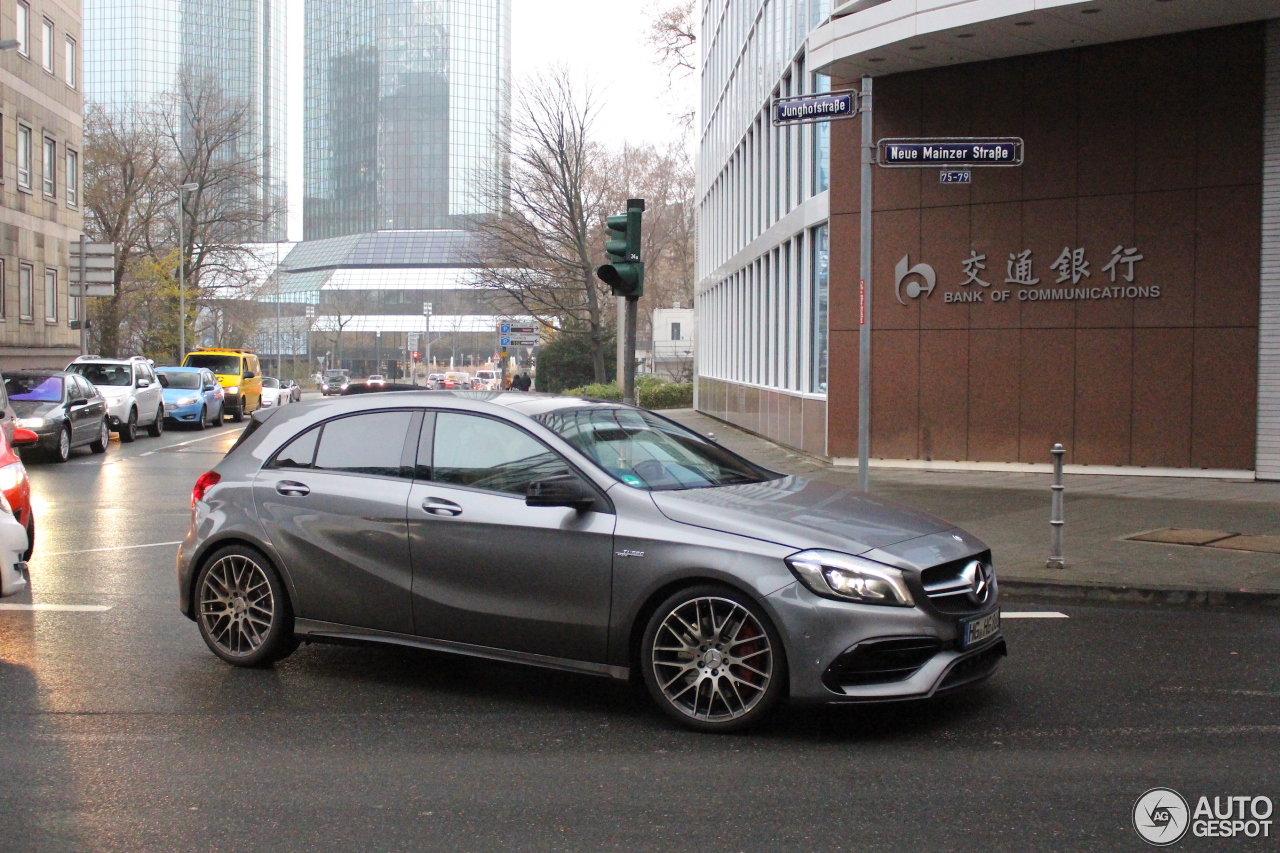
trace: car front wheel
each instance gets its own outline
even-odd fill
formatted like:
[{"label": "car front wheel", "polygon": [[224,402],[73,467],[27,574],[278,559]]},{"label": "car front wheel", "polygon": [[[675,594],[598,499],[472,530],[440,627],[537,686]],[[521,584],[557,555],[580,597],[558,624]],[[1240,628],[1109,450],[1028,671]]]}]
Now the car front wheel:
[{"label": "car front wheel", "polygon": [[211,650],[226,662],[243,667],[264,666],[285,657],[297,648],[298,643],[293,634],[293,613],[283,585],[275,569],[261,552],[246,546],[233,545],[218,550],[208,559],[197,580],[195,602],[197,621],[201,635]]},{"label": "car front wheel", "polygon": [[155,420],[148,427],[148,434],[152,437],[160,437],[163,433],[165,425],[165,412],[163,406],[157,409]]},{"label": "car front wheel", "polygon": [[681,590],[667,599],[652,613],[641,645],[641,666],[647,689],[661,709],[680,724],[704,732],[730,732],[750,727],[770,714],[786,690],[786,663],[780,637],[765,613],[747,595],[727,587],[704,585]]},{"label": "car front wheel", "polygon": [[121,441],[127,443],[131,443],[135,441],[137,437],[138,425],[138,415],[136,409],[131,409],[125,422],[119,427],[118,432]]},{"label": "car front wheel", "polygon": [[206,407],[202,406],[194,426],[197,431],[202,431],[206,429],[208,417]]},{"label": "car front wheel", "polygon": [[58,463],[64,463],[68,461],[71,451],[71,427],[68,425],[63,427],[59,432],[57,442],[52,449],[51,454],[51,458]]}]

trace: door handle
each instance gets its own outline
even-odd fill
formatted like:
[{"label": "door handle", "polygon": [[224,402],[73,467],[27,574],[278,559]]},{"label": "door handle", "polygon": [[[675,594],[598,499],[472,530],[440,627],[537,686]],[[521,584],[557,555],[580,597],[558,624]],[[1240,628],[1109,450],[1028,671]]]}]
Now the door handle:
[{"label": "door handle", "polygon": [[454,502],[440,498],[428,497],[422,504],[423,510],[430,514],[444,516],[455,517],[462,514],[462,507]]},{"label": "door handle", "polygon": [[279,481],[276,485],[276,490],[280,495],[295,497],[299,497],[308,495],[310,491],[308,486],[298,481]]}]

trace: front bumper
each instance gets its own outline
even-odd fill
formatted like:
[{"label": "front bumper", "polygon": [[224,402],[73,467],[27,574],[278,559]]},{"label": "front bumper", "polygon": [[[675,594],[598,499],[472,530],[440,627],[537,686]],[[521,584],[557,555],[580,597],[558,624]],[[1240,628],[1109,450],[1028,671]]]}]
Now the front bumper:
[{"label": "front bumper", "polygon": [[983,615],[999,608],[995,600],[979,611],[962,617],[935,613],[923,607],[892,607],[849,603],[818,597],[802,585],[794,582],[766,599],[786,642],[792,700],[801,703],[833,703],[868,702],[926,698],[983,681],[994,673],[1007,649],[1001,632],[972,647],[961,649],[961,620]]},{"label": "front bumper", "polygon": [[22,556],[28,546],[26,530],[16,519],[5,514],[4,518],[0,520],[0,597],[16,594],[28,587],[29,573],[26,563],[22,561]]},{"label": "front bumper", "polygon": [[132,403],[129,398],[122,398],[118,400],[107,399],[107,410],[110,427],[114,430],[119,428],[127,419]]},{"label": "front bumper", "polygon": [[166,404],[165,414],[167,419],[173,421],[183,423],[194,423],[199,419],[202,406],[202,402],[198,402],[186,406],[171,408],[171,404]]}]

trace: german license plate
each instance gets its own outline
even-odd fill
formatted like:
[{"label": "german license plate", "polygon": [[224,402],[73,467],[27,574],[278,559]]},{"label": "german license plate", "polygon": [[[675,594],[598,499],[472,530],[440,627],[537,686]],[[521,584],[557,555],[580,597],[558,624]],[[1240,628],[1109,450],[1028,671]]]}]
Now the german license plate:
[{"label": "german license plate", "polygon": [[997,634],[1000,629],[1000,614],[997,610],[984,616],[961,622],[962,636],[962,647],[967,648],[977,644]]}]

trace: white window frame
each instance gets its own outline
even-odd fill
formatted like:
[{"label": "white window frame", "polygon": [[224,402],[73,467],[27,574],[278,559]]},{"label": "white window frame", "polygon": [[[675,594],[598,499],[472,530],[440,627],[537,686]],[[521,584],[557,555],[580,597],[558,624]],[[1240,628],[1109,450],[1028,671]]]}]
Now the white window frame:
[{"label": "white window frame", "polygon": [[25,2],[20,0],[16,5],[15,17],[16,29],[16,39],[20,42],[16,52],[25,57],[29,57],[30,27],[30,6]]},{"label": "white window frame", "polygon": [[0,321],[7,320],[7,284],[5,276],[5,262],[3,258],[0,258]]},{"label": "white window frame", "polygon": [[26,263],[21,263],[19,273],[19,318],[23,321],[33,321],[33,301],[34,295],[33,288],[34,268],[32,264]]},{"label": "white window frame", "polygon": [[64,67],[66,82],[68,86],[74,89],[77,88],[78,83],[77,79],[78,67],[78,45],[76,39],[69,35],[64,38],[65,44],[65,51]]},{"label": "white window frame", "polygon": [[32,141],[32,128],[19,123],[17,130],[16,165],[16,176],[19,189],[30,193],[32,189],[31,177]]},{"label": "white window frame", "polygon": [[79,197],[79,157],[78,152],[69,148],[65,148],[66,170],[64,196],[68,207],[74,208],[78,207]]},{"label": "white window frame", "polygon": [[45,276],[44,292],[45,304],[45,323],[56,324],[58,320],[58,280],[56,268],[45,267]]},{"label": "white window frame", "polygon": [[42,17],[41,28],[42,41],[41,48],[41,67],[50,74],[54,74],[55,52],[54,48],[55,26],[51,20]]},{"label": "white window frame", "polygon": [[42,188],[45,198],[56,198],[56,181],[57,147],[56,140],[49,137],[42,137]]}]

